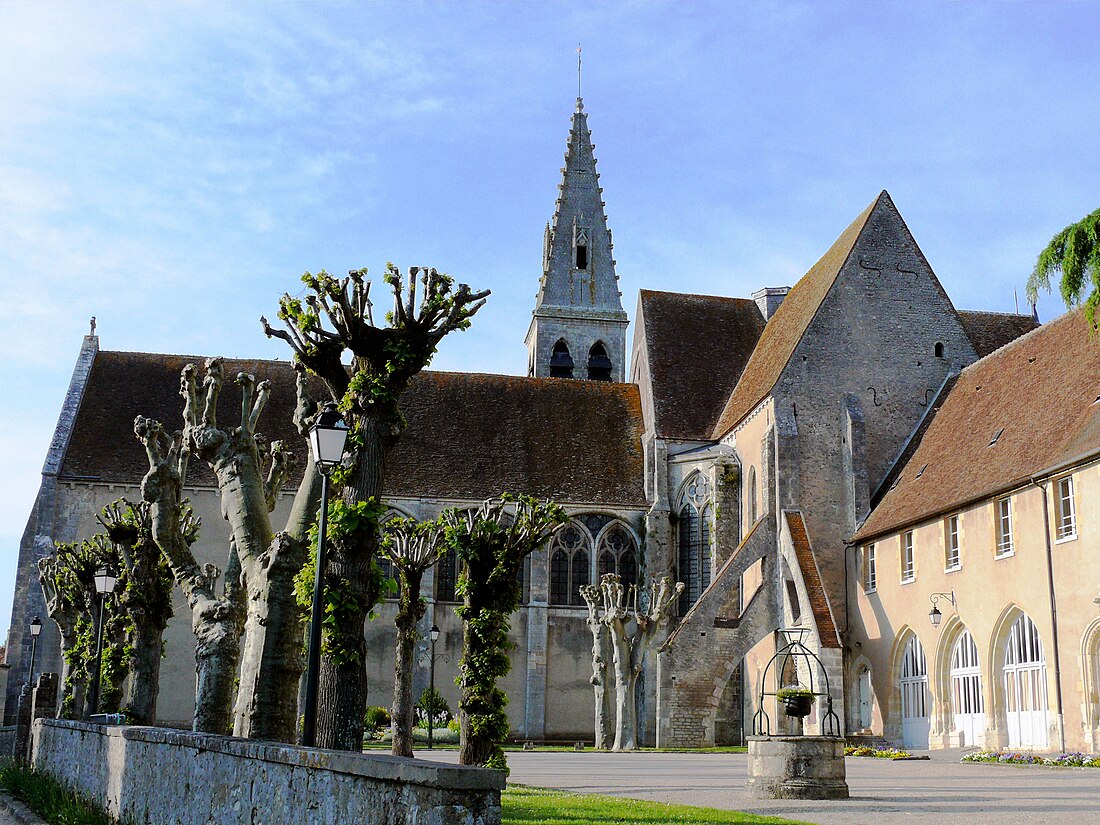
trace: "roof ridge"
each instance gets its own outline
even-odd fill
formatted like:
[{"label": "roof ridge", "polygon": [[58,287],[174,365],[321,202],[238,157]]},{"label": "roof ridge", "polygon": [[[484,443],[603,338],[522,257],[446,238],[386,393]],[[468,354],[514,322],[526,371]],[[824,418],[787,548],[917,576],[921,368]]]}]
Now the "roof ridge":
[{"label": "roof ridge", "polygon": [[668,290],[658,290],[641,288],[638,293],[642,294],[660,296],[670,296],[688,298],[702,298],[755,304],[755,299],[735,296],[712,295],[700,293],[680,292],[676,292]]},{"label": "roof ridge", "polygon": [[[741,422],[771,391],[809,327],[840,273],[848,263],[871,217],[880,206],[887,206],[897,211],[885,188],[840,234],[829,248],[795,284],[766,324],[759,340],[713,429],[711,435],[716,440],[722,438]],[[799,305],[799,298],[810,293],[819,278],[824,282],[820,294],[805,309]],[[781,356],[781,363],[760,365],[773,346],[790,350]],[[759,370],[770,371],[774,374],[764,376],[763,386],[749,389],[745,382]],[[775,337],[783,334],[788,316],[794,319],[793,339]],[[740,411],[734,404],[742,387],[749,398]]]},{"label": "roof ridge", "polygon": [[[985,365],[989,363],[989,359],[1002,356],[1027,339],[1039,332],[1055,328],[1078,313],[1084,311],[1083,307],[1078,307],[1070,310],[1031,330],[1013,339],[987,355],[964,367],[960,372],[960,377],[966,375],[979,365]],[[1018,316],[1026,318],[1030,316]]]}]

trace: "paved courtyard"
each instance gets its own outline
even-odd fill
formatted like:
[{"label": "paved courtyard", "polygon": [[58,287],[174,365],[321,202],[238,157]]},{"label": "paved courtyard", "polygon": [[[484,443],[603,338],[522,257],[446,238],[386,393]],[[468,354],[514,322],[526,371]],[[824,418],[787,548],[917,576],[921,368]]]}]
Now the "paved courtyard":
[{"label": "paved courtyard", "polygon": [[[997,825],[1001,823],[1037,825],[1100,825],[1100,771],[959,763],[960,751],[929,752],[930,760],[898,762],[866,758],[847,758],[846,767],[851,800],[835,802],[751,800],[746,791],[747,757],[743,754],[635,754],[508,752],[512,783],[770,814],[826,825],[888,825],[899,822],[921,825]],[[436,751],[433,755],[421,751],[418,756],[457,762],[457,751]]]}]

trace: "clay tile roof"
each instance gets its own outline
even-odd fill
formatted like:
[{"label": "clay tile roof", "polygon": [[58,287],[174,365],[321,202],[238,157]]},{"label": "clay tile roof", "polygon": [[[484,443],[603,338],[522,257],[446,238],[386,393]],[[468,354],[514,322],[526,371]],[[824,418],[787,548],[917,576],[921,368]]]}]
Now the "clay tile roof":
[{"label": "clay tile roof", "polygon": [[1012,341],[1038,327],[1040,323],[1031,316],[1005,313],[959,310],[958,315],[965,331],[979,358],[983,358]]},{"label": "clay tile roof", "polygon": [[1100,343],[1092,336],[1083,311],[1074,311],[1030,332],[963,370],[895,473],[899,481],[888,489],[853,538],[866,540],[910,526],[1027,483],[1030,478],[1100,449]]},{"label": "clay tile roof", "polygon": [[652,390],[656,432],[658,436],[707,441],[764,328],[764,320],[754,300],[641,290],[640,309],[643,317]]},{"label": "clay tile roof", "polygon": [[821,581],[820,575],[801,513],[796,511],[783,511],[792,537],[795,553],[808,594],[815,623],[822,646],[826,648],[840,648],[841,644],[833,618],[828,599]]},{"label": "clay tile roof", "polygon": [[764,399],[774,386],[846,261],[870,216],[880,203],[890,204],[889,195],[884,191],[848,227],[825,254],[796,284],[767,323],[751,356],[712,433],[713,439],[720,439],[732,429]]},{"label": "clay tile roof", "polygon": [[[505,491],[551,497],[563,502],[641,505],[645,503],[641,441],[643,427],[639,395],[636,385],[427,371],[413,380],[401,401],[408,426],[390,459],[386,489],[393,496],[482,499]],[[202,357],[101,351],[96,357],[63,466],[61,476],[133,484],[147,471],[146,456],[131,430],[137,413],[161,420],[170,428],[178,428],[183,406],[178,394],[179,371],[188,363],[202,364]],[[272,381],[273,392],[259,429],[270,439],[283,438],[300,457],[299,468],[304,467],[307,447],[293,426],[294,373],[288,362],[226,359],[226,375],[244,371]],[[220,423],[231,425],[240,408],[239,390],[227,381],[219,401]],[[209,469],[194,462],[189,470],[189,485],[214,485]]]}]

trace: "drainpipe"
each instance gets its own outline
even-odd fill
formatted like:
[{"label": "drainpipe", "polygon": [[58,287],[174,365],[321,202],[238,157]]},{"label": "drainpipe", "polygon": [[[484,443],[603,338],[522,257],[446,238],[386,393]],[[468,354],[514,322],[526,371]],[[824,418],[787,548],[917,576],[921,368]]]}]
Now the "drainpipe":
[{"label": "drainpipe", "polygon": [[1053,566],[1053,559],[1049,515],[1049,509],[1046,486],[1032,477],[1031,481],[1042,493],[1049,594],[1052,626],[1055,685],[1060,752],[1065,753],[1065,736],[1059,642],[1058,621]]}]

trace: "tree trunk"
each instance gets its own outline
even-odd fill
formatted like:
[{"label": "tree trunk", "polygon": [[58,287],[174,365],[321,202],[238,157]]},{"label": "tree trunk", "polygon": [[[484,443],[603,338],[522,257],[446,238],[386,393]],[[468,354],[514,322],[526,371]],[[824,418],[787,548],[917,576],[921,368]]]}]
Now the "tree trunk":
[{"label": "tree trunk", "polygon": [[613,652],[613,667],[615,679],[616,728],[612,749],[616,751],[636,749],[636,738],[637,720],[634,692],[636,677],[632,669],[631,642],[627,635],[625,621],[616,619],[611,622],[609,627]]},{"label": "tree trunk", "polygon": [[129,723],[140,725],[153,725],[156,720],[156,707],[159,690],[159,672],[162,655],[162,640],[163,630],[154,623],[136,621],[132,646],[133,650],[124,700],[124,706]]},{"label": "tree trunk", "polygon": [[597,749],[608,750],[612,744],[611,723],[614,711],[611,700],[611,692],[607,690],[609,663],[607,632],[604,624],[598,617],[590,618],[586,621],[593,636],[592,649],[592,676],[590,680],[594,691],[594,744]]},{"label": "tree trunk", "polygon": [[423,574],[419,570],[407,571],[399,570],[400,588],[398,613],[396,619],[397,636],[395,654],[394,700],[391,713],[393,742],[392,753],[397,756],[413,757],[414,698],[413,693],[414,649],[417,638],[416,624],[425,615],[426,605],[419,593]]},{"label": "tree trunk", "polygon": [[[378,524],[373,524],[332,543],[327,555],[326,592],[339,589],[347,606],[341,612],[341,619],[334,631],[325,630],[329,641],[322,650],[318,697],[316,741],[318,747],[359,752],[362,748],[364,714],[367,702],[366,651],[364,628],[369,612],[378,600],[379,588],[374,561],[378,545]],[[372,500],[381,502],[386,459],[396,439],[388,426],[378,418],[363,418],[358,429],[362,442],[351,480],[343,492],[343,499],[348,505]]]}]

